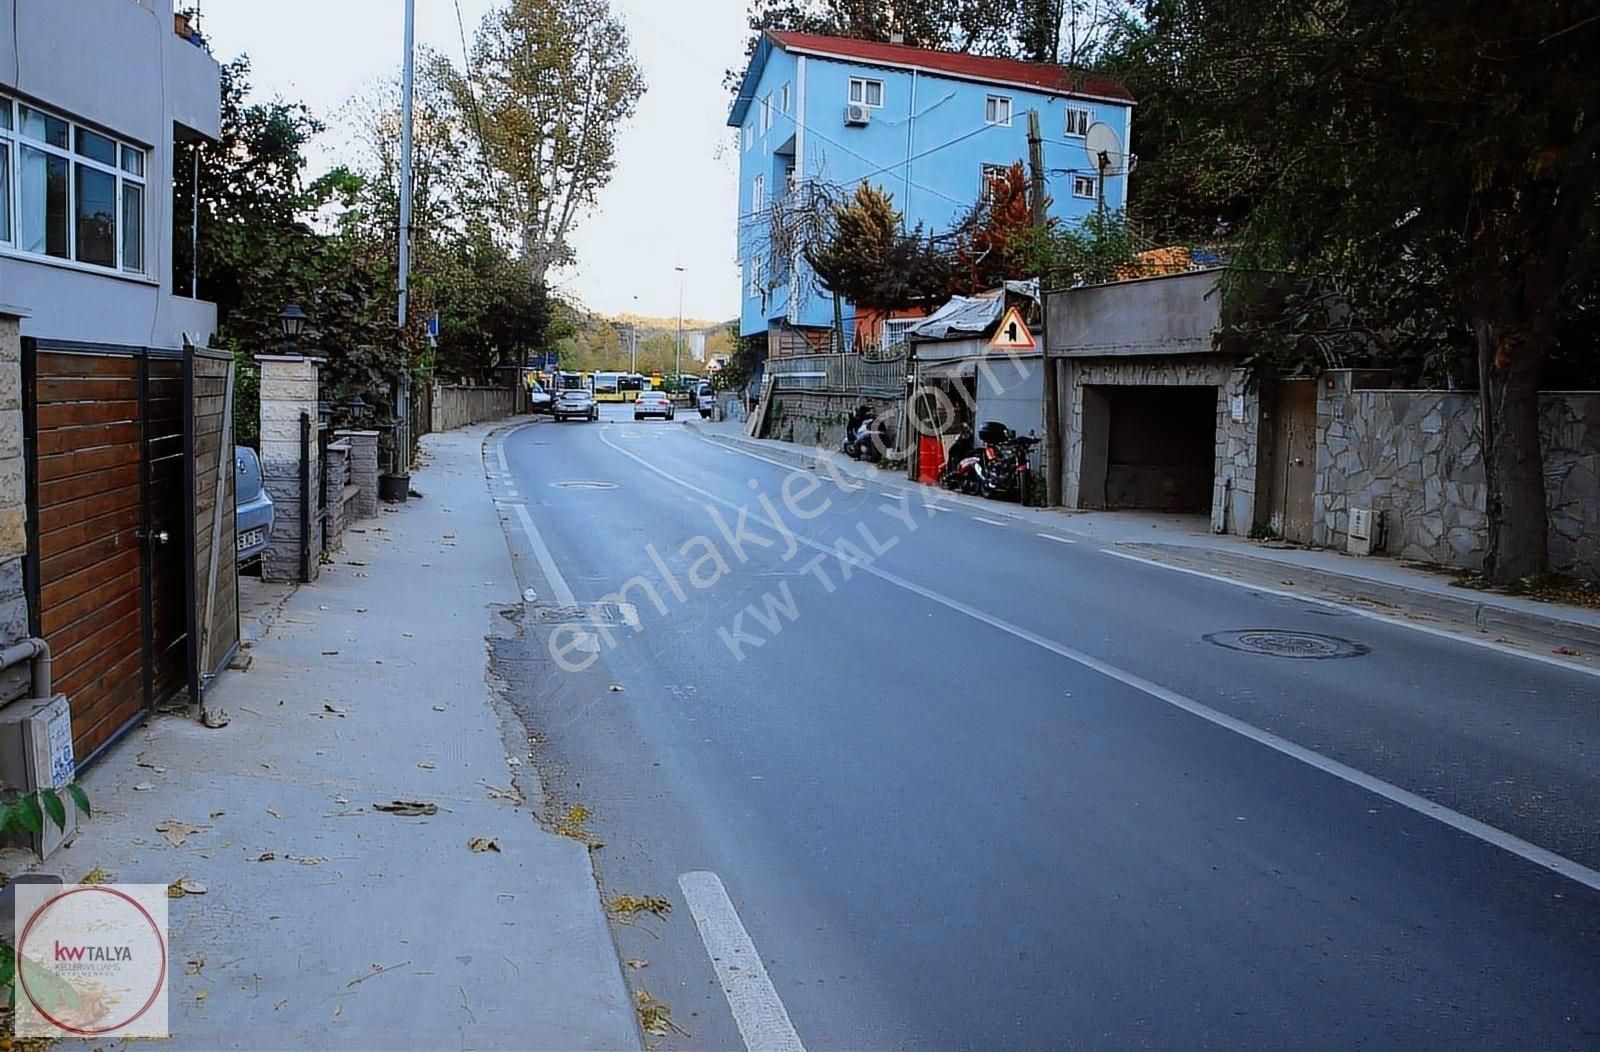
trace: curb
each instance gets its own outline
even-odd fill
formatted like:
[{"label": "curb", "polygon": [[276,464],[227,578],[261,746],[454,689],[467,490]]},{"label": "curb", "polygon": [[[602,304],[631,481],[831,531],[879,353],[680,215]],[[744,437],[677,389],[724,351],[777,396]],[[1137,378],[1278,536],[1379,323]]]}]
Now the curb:
[{"label": "curb", "polygon": [[[1595,652],[1600,652],[1600,626],[1547,614],[1505,607],[1466,596],[1449,595],[1239,552],[1223,551],[1200,545],[1167,544],[1144,542],[1106,542],[1108,547],[1131,551],[1174,565],[1228,571],[1240,574],[1292,575],[1298,590],[1327,592],[1342,598],[1375,603],[1470,626],[1488,634],[1525,633],[1568,641]],[[1021,509],[1005,503],[980,500],[940,490],[940,500],[1011,520],[1040,523],[1071,534],[1071,525],[1056,518],[1073,514],[1065,509]],[[708,440],[754,452],[804,468],[814,467],[817,457],[788,443],[708,432],[696,421],[684,421],[684,425]],[[863,482],[903,492],[928,488],[900,477],[856,476]]]},{"label": "curb", "polygon": [[1600,627],[1536,612],[1513,609],[1463,596],[1447,595],[1269,558],[1192,546],[1151,543],[1130,543],[1117,546],[1174,565],[1251,574],[1292,575],[1295,588],[1325,592],[1470,625],[1490,635],[1513,632],[1556,637],[1600,651]]}]

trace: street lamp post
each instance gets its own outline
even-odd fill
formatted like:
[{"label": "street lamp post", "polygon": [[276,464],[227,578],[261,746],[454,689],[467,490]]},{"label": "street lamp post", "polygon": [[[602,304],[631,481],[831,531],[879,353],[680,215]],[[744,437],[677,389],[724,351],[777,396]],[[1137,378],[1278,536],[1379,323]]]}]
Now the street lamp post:
[{"label": "street lamp post", "polygon": [[285,306],[278,317],[281,332],[284,338],[287,352],[291,354],[299,354],[299,339],[308,320],[307,316],[298,305],[290,303]]},{"label": "street lamp post", "polygon": [[680,299],[678,317],[677,342],[675,352],[675,364],[674,381],[681,389],[681,360],[683,337],[683,316],[685,268],[678,265],[675,269],[679,276],[680,288]]}]

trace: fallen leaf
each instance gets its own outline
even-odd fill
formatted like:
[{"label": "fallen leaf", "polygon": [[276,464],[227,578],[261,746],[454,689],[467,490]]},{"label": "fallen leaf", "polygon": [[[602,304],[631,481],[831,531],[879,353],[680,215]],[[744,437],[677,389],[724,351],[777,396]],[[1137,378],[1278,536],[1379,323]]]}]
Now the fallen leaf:
[{"label": "fallen leaf", "polygon": [[432,770],[436,769],[436,765],[433,763],[424,761],[417,764],[418,768],[426,770]]},{"label": "fallen leaf", "polygon": [[197,1002],[203,1002],[208,996],[210,990],[201,990],[196,993],[195,998]]},{"label": "fallen leaf", "polygon": [[492,851],[498,853],[502,852],[497,840],[481,837],[473,837],[468,840],[468,847],[474,853],[484,853]]},{"label": "fallen leaf", "polygon": [[446,712],[446,707],[442,705],[434,705],[432,707],[433,711],[440,712]]},{"label": "fallen leaf", "polygon": [[612,683],[608,688],[610,692],[621,692],[625,689],[619,684]]},{"label": "fallen leaf", "polygon": [[285,855],[286,860],[293,861],[303,866],[315,866],[323,863],[329,861],[328,857],[320,856],[301,856]]},{"label": "fallen leaf", "polygon": [[158,824],[155,828],[157,832],[162,833],[173,847],[182,847],[188,836],[200,831],[200,827],[174,819],[170,818]]},{"label": "fallen leaf", "polygon": [[155,773],[162,774],[167,772],[168,768],[164,766],[142,761],[137,761],[136,765],[154,771]]},{"label": "fallen leaf", "polygon": [[648,960],[636,958],[632,959],[628,959],[625,963],[626,967],[633,970],[641,970],[648,967],[649,963]]},{"label": "fallen leaf", "polygon": [[167,896],[172,899],[177,899],[189,895],[202,895],[207,893],[207,886],[201,882],[192,880],[186,877],[181,877],[167,886]]},{"label": "fallen leaf", "polygon": [[273,861],[276,857],[275,853],[271,851],[264,851],[250,861],[263,862]]},{"label": "fallen leaf", "polygon": [[149,791],[154,788],[153,783],[147,782],[141,782],[132,786],[133,791]]},{"label": "fallen leaf", "polygon": [[220,810],[211,812],[209,816],[211,819],[215,819],[224,816],[226,812]]},{"label": "fallen leaf", "polygon": [[102,866],[97,866],[82,877],[78,883],[81,885],[97,885],[107,883],[110,878],[110,874]]},{"label": "fallen leaf", "polygon": [[1564,656],[1583,656],[1582,651],[1566,646],[1559,646],[1554,648],[1553,653]]},{"label": "fallen leaf", "polygon": [[335,656],[341,653],[337,650],[324,650],[321,652],[322,656]]},{"label": "fallen leaf", "polygon": [[438,810],[437,805],[430,802],[395,800],[388,803],[376,803],[372,806],[376,810],[406,816],[430,816],[436,814]]},{"label": "fallen leaf", "polygon": [[193,976],[201,973],[205,966],[206,962],[206,957],[198,957],[187,961],[185,970],[187,975]]},{"label": "fallen leaf", "polygon": [[272,808],[266,808],[265,811],[270,816],[281,820],[284,816],[279,812]]},{"label": "fallen leaf", "polygon": [[408,631],[406,632],[402,632],[402,636],[405,638],[413,638],[414,634]]}]

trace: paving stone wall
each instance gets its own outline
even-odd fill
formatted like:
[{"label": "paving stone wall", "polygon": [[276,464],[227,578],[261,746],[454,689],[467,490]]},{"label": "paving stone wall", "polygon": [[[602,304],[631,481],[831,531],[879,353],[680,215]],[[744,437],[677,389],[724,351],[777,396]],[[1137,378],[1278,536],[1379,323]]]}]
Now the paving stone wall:
[{"label": "paving stone wall", "polygon": [[[294,356],[259,355],[261,366],[260,393],[260,455],[264,486],[274,502],[275,516],[269,545],[262,557],[262,578],[271,581],[299,581],[301,569],[300,546],[300,421],[302,413],[308,414],[313,428],[310,444],[310,496],[314,502],[319,475],[318,452],[315,430],[318,419],[319,360]],[[309,573],[313,581],[319,575],[322,546],[322,524],[313,508],[309,519],[311,534]]]},{"label": "paving stone wall", "polygon": [[350,482],[358,487],[359,493],[352,505],[351,512],[354,518],[366,518],[378,514],[379,432],[367,430],[341,430],[335,432],[335,437],[349,446]]},{"label": "paving stone wall", "polygon": [[[1336,547],[1346,545],[1350,507],[1369,507],[1383,513],[1390,554],[1465,569],[1481,569],[1486,546],[1486,488],[1478,399],[1476,393],[1428,390],[1355,390],[1349,371],[1334,371],[1319,389],[1314,543]],[[1541,420],[1550,524],[1550,559],[1552,570],[1600,580],[1600,393],[1547,393],[1541,397]]]}]

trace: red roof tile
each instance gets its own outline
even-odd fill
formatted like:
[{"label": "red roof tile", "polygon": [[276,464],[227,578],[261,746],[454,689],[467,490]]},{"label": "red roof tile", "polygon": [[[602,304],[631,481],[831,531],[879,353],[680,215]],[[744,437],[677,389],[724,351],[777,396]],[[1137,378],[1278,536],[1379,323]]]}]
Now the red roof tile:
[{"label": "red roof tile", "polygon": [[777,44],[787,50],[823,55],[877,65],[906,67],[966,79],[1034,88],[1050,92],[1079,95],[1134,102],[1132,94],[1113,78],[1061,66],[826,35],[772,30],[769,34]]}]

